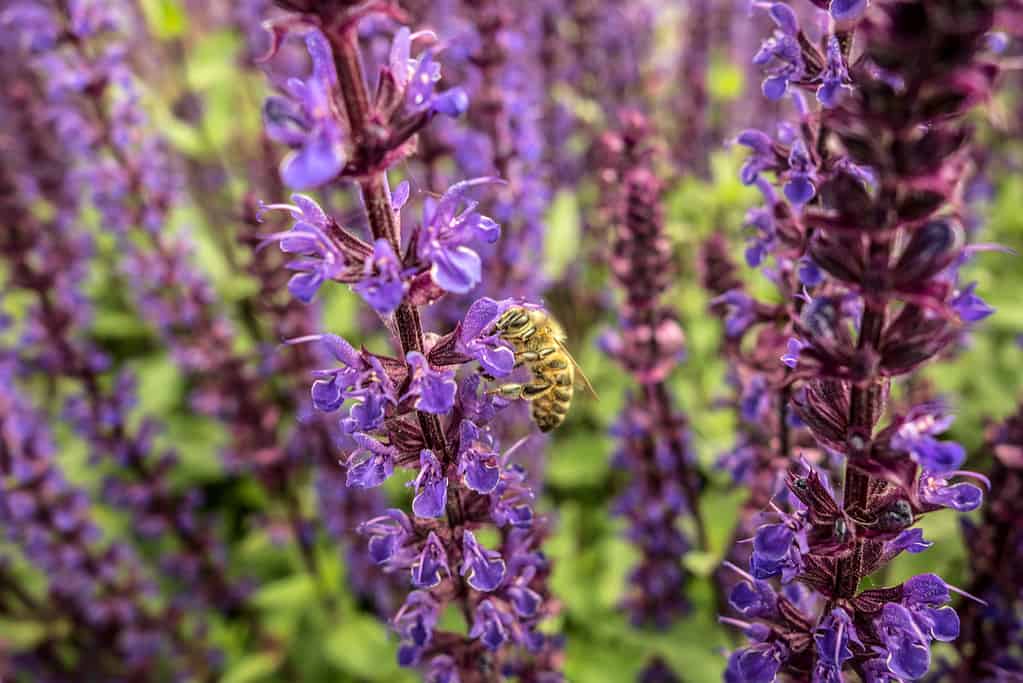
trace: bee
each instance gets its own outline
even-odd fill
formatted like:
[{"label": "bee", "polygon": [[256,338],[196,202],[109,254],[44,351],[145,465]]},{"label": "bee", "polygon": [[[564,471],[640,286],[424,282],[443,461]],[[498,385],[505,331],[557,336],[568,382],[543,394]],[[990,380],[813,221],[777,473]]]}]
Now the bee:
[{"label": "bee", "polygon": [[576,379],[580,380],[587,391],[596,399],[595,390],[565,346],[566,336],[560,324],[543,309],[515,306],[505,311],[494,324],[495,333],[511,344],[515,352],[516,367],[527,366],[533,378],[526,384],[510,383],[501,385],[491,392],[512,399],[523,399],[530,402],[533,420],[542,432],[549,432],[561,425],[569,411]]}]

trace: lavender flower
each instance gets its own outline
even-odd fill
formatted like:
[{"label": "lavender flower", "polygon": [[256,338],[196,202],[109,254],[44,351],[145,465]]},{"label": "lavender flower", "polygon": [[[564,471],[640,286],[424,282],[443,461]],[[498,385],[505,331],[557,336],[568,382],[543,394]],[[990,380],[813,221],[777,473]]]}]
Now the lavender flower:
[{"label": "lavender flower", "polygon": [[[500,455],[491,423],[505,403],[479,391],[479,376],[457,377],[458,367],[478,360],[485,369],[506,375],[514,362],[511,349],[494,333],[493,322],[513,301],[480,300],[471,305],[457,328],[427,347],[418,307],[450,293],[465,293],[482,278],[482,262],[472,245],[497,239],[500,230],[494,221],[478,213],[467,192],[491,179],[458,182],[438,199],[426,198],[419,222],[403,240],[401,216],[409,195],[407,185],[390,192],[384,172],[414,149],[412,137],[437,110],[454,115],[465,109],[459,97],[435,92],[439,69],[428,51],[410,60],[410,31],[398,29],[388,63],[382,67],[376,98],[370,101],[362,75],[355,26],[364,14],[387,10],[382,5],[346,8],[345,22],[335,23],[309,46],[314,61],[336,65],[338,90],[327,115],[345,123],[345,166],[339,177],[355,177],[367,212],[373,247],[332,219],[316,205],[272,206],[287,209],[297,221],[290,231],[273,235],[283,250],[291,251],[291,236],[307,214],[315,217],[315,240],[300,252],[313,258],[308,272],[324,272],[320,281],[333,280],[348,283],[381,313],[392,315],[400,344],[400,359],[359,350],[336,335],[316,335],[300,341],[318,341],[335,359],[339,367],[316,372],[312,392],[313,405],[322,412],[347,411],[340,423],[358,445],[347,458],[347,485],[377,488],[398,468],[414,469],[412,517],[396,509],[362,523],[361,531],[369,540],[369,555],[388,572],[405,572],[414,588],[391,621],[403,639],[398,655],[401,665],[422,667],[435,680],[473,680],[483,675],[484,649],[497,661],[515,661],[517,650],[542,651],[546,639],[535,626],[547,613],[542,596],[531,584],[541,565],[533,564],[536,521],[529,506],[532,495],[522,484],[521,472]],[[456,604],[467,618],[467,634],[437,630],[437,616],[448,602]],[[476,530],[490,526],[504,530],[501,549],[488,548],[477,539]],[[311,6],[307,18],[327,25]],[[336,262],[340,267],[327,272],[322,267]]]},{"label": "lavender flower", "polygon": [[687,609],[684,594],[685,575],[679,563],[690,545],[677,529],[677,519],[687,512],[693,514],[704,542],[695,496],[700,486],[699,474],[692,466],[685,416],[676,409],[665,381],[683,355],[684,335],[674,315],[660,302],[672,276],[670,246],[663,232],[658,182],[649,169],[650,156],[646,141],[647,123],[636,111],[622,113],[623,130],[618,136],[605,138],[605,146],[618,152],[617,164],[605,175],[617,177],[622,184],[610,201],[618,202],[612,210],[615,219],[611,268],[625,299],[621,311],[621,333],[608,333],[603,347],[630,372],[640,388],[629,400],[613,432],[621,441],[614,463],[631,474],[630,486],[616,502],[616,510],[630,519],[629,539],[642,551],[642,561],[630,575],[631,588],[626,603],[634,623],[665,627]]},{"label": "lavender flower", "polygon": [[[788,455],[794,429],[807,429],[822,452],[844,455],[844,490],[836,497],[823,471],[806,461],[788,471],[784,508],[775,504],[774,519],[755,530],[749,575],[732,590],[732,606],[750,620],[723,619],[741,628],[752,643],[732,654],[725,680],[767,681],[781,675],[839,682],[850,669],[866,680],[918,680],[930,670],[930,642],[955,640],[960,620],[949,603],[951,590],[937,575],[923,574],[891,587],[859,590],[860,582],[902,551],[922,552],[930,545],[911,526],[921,516],[946,506],[964,512],[980,505],[982,477],[958,470],[965,456],[960,445],[935,439],[951,422],[939,405],[916,406],[878,430],[890,384],[934,357],[954,340],[955,294],[946,272],[963,253],[961,227],[942,213],[953,188],[939,179],[955,163],[950,157],[968,138],[960,120],[971,104],[990,92],[989,67],[978,58],[995,13],[985,4],[878,2],[856,27],[848,23],[861,14],[865,3],[831,3],[830,11],[843,28],[826,39],[826,60],[798,28],[792,11],[775,2],[768,10],[779,29],[757,58],[770,68],[764,94],[779,98],[792,85],[805,89],[818,81],[819,110],[811,111],[802,93],[792,92],[800,126],[782,125],[776,140],[754,132],[739,137],[754,153],[744,168],[744,182],[760,184],[772,215],[773,280],[785,296],[787,308],[752,324],[778,320],[786,343],[779,424],[783,457]],[[787,586],[802,584],[825,598],[828,608],[821,614],[819,602],[777,593],[762,580],[776,576]],[[864,57],[853,66],[845,62],[853,29],[863,41]],[[814,291],[800,290],[804,256],[809,255],[817,271],[809,277]],[[945,55],[939,46],[953,34],[963,50]],[[969,291],[959,305],[980,311]],[[929,140],[922,142],[913,131],[927,123]],[[793,424],[785,416],[790,400],[799,421]],[[783,190],[781,197],[766,183],[767,173]],[[891,187],[891,194],[871,192],[875,187]]]}]

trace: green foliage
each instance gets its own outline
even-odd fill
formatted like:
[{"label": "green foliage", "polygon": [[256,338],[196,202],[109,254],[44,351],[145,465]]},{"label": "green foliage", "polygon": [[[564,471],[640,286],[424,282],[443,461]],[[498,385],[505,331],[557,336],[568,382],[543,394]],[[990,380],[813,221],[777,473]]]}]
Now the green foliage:
[{"label": "green foliage", "polygon": [[182,3],[177,0],[141,0],[141,5],[149,30],[157,37],[163,40],[178,38],[185,34],[189,26],[188,18],[186,10]]}]

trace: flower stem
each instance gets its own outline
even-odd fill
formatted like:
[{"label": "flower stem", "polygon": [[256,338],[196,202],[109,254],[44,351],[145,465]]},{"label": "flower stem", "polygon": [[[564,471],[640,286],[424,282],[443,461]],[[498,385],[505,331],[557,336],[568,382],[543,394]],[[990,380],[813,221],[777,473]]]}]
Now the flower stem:
[{"label": "flower stem", "polygon": [[[867,386],[854,385],[851,390],[848,429],[850,449],[846,462],[843,507],[854,519],[867,508],[869,494],[871,486],[871,478],[853,466],[855,460],[864,455],[869,446],[870,439],[875,421],[874,408],[879,404],[878,395],[882,388],[881,381],[873,378]],[[852,598],[862,577],[862,562],[866,540],[857,537],[851,554],[839,559],[835,583],[837,597]],[[861,352],[879,348],[886,315],[886,305],[872,306],[869,301],[862,317],[858,347]]]}]

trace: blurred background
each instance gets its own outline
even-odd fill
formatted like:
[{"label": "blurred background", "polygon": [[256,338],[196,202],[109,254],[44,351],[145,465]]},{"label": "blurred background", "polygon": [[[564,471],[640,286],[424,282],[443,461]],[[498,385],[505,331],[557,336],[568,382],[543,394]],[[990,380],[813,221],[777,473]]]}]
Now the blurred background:
[{"label": "blurred background", "polygon": [[[162,267],[112,237],[106,208],[93,200],[79,213],[72,231],[88,235],[90,257],[78,279],[78,297],[91,311],[74,334],[106,358],[95,373],[102,388],[134,383],[133,389],[111,389],[110,416],[152,456],[148,484],[111,484],[133,456],[102,454],[118,446],[75,428],[76,401],[86,394],[81,375],[40,373],[17,381],[52,435],[54,459],[69,484],[83,491],[103,542],[123,543],[156,583],[147,600],[169,604],[190,590],[190,561],[163,532],[177,513],[154,517],[148,534],[129,501],[148,485],[189,510],[185,524],[222,574],[245,595],[225,609],[206,609],[202,634],[217,648],[222,682],[417,680],[396,665],[396,637],[376,612],[386,610],[388,587],[369,575],[355,527],[368,507],[409,507],[404,474],[387,483],[380,500],[345,499],[342,473],[328,471],[342,454],[326,447],[313,459],[293,434],[301,426],[304,379],[317,362],[283,340],[327,330],[378,351],[388,349],[384,330],[345,287],[323,287],[310,311],[286,295],[287,276],[275,245],[256,252],[260,239],[282,225],[255,221],[258,204],[288,201],[276,171],[285,150],[264,137],[262,101],[291,74],[307,73],[306,55],[289,42],[269,63],[255,61],[270,45],[260,22],[279,14],[267,1],[142,0],[117,4],[118,31],[98,43],[118,46],[136,113],[130,131],[153,141],[170,183],[158,230],[185,269],[164,272],[168,290],[184,287],[196,309],[190,329],[159,323],[168,301],[158,289],[141,292],[137,272]],[[658,656],[686,682],[719,681],[733,637],[719,625],[714,573],[731,544],[743,492],[715,462],[736,443],[734,404],[720,350],[724,331],[700,282],[700,246],[714,233],[725,237],[736,262],[743,264],[746,212],[759,197],[737,177],[744,154],[729,143],[743,127],[771,127],[779,114],[760,94],[760,75],[749,65],[753,48],[770,29],[740,1],[690,2],[537,2],[535,22],[549,50],[534,52],[532,67],[545,72],[538,152],[550,166],[537,266],[548,284],[544,300],[569,331],[569,346],[601,396],[598,402],[579,395],[566,424],[548,437],[530,436],[545,452],[538,508],[555,520],[544,550],[552,561],[551,587],[562,611],[545,629],[565,634],[565,677],[572,681],[629,681]],[[666,300],[679,316],[687,341],[686,359],[669,378],[678,405],[688,416],[693,451],[706,481],[698,503],[707,527],[708,549],[686,553],[688,615],[665,628],[635,627],[621,607],[635,554],[621,517],[608,513],[626,478],[611,465],[616,441],[610,433],[631,387],[629,376],[599,348],[602,334],[615,326],[617,301],[604,266],[599,142],[625,103],[650,114],[677,277]],[[985,428],[1016,411],[1023,354],[1023,276],[1016,253],[989,252],[973,260],[966,269],[996,311],[953,357],[928,369],[919,380],[950,402],[957,417],[949,436],[968,447],[971,469],[986,471]],[[975,114],[983,147],[970,192],[978,241],[1023,250],[1019,88],[1007,88]],[[0,544],[0,673],[16,671],[19,652],[74,657],[60,619],[26,619],[27,605],[47,594],[50,580],[9,537]],[[958,515],[946,512],[926,517],[925,534],[936,546],[925,554],[900,556],[886,578],[892,582],[926,569],[959,586],[968,582]],[[3,164],[14,166],[25,138],[75,123],[21,111],[15,83],[36,88],[22,46],[6,46]],[[459,32],[457,3],[410,3],[416,26],[433,27],[456,65],[444,78],[459,83]],[[47,331],[25,332],[21,325],[35,305],[32,295],[14,284],[1,292],[4,349],[46,342]],[[392,180],[410,178],[415,193],[442,190],[431,174],[451,177],[450,161],[427,168],[414,160],[394,170]],[[356,207],[346,189],[317,195],[336,216]],[[738,269],[751,291],[770,297],[774,290],[758,270]],[[45,201],[27,203],[36,220],[47,220]],[[185,272],[198,274],[209,285],[193,286]],[[6,20],[19,2],[3,1]],[[16,266],[0,262],[5,282]],[[367,28],[366,50],[379,48]]]}]

